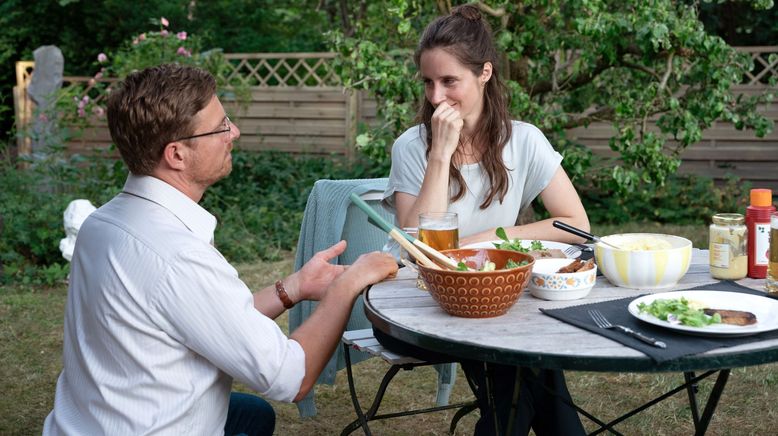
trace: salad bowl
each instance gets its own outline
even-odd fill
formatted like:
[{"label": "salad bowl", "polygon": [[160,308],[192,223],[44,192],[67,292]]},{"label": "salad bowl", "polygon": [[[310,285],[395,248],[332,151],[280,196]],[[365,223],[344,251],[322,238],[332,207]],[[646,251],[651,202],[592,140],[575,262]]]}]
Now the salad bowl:
[{"label": "salad bowl", "polygon": [[[418,267],[420,275],[432,297],[445,312],[455,316],[473,318],[482,318],[499,316],[505,313],[519,298],[529,282],[535,260],[531,255],[514,251],[493,249],[453,249],[440,252],[474,270],[460,271],[429,268],[419,264]],[[483,270],[487,262],[492,262],[494,269],[489,271]],[[519,265],[508,269],[505,267]]]}]

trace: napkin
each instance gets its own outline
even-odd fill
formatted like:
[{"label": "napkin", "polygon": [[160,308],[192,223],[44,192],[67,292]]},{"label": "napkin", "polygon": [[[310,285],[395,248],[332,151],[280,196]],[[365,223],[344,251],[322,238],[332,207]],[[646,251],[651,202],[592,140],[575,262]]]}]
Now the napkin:
[{"label": "napkin", "polygon": [[[638,296],[600,302],[557,309],[539,309],[545,314],[578,327],[603,336],[642,352],[658,363],[664,362],[684,356],[702,353],[717,348],[734,346],[762,340],[778,338],[778,330],[745,337],[704,337],[684,334],[640,321],[629,313],[627,309],[628,304]],[[650,345],[616,330],[598,328],[587,312],[593,309],[599,310],[611,323],[625,326],[666,343],[668,348],[663,349]],[[718,283],[700,286],[688,290],[708,290],[738,292],[766,296],[766,293],[751,289],[730,281],[723,281]]]}]

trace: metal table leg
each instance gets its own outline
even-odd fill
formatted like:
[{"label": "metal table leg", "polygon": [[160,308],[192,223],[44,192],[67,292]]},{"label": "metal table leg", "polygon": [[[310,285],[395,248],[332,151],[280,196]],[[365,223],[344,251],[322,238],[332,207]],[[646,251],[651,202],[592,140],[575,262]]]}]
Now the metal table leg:
[{"label": "metal table leg", "polygon": [[[601,427],[589,434],[594,435],[607,431],[615,434],[621,434],[612,429],[615,425],[647,409],[673,395],[683,390],[687,390],[689,397],[690,405],[696,436],[703,436],[706,432],[727,382],[730,371],[729,369],[716,371],[712,370],[698,376],[691,372],[684,373],[685,382],[677,387],[607,423],[602,423],[598,420],[594,420]],[[718,372],[719,374],[706,403],[702,416],[700,418],[696,395],[696,387],[698,382]],[[592,420],[591,415],[577,406],[573,406],[580,412]]]}]

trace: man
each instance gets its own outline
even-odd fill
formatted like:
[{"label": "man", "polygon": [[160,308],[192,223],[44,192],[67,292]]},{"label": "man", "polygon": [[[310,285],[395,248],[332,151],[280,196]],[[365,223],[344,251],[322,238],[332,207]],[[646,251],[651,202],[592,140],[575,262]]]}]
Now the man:
[{"label": "man", "polygon": [[[393,257],[378,252],[364,255],[348,268],[327,263],[346,249],[343,241],[317,254],[300,271],[253,295],[212,243],[216,219],[197,204],[207,187],[230,173],[232,143],[241,133],[226,115],[217,96],[214,77],[197,68],[164,64],[131,74],[109,98],[107,113],[111,135],[131,173],[122,192],[87,218],[80,230],[73,258],[64,327],[63,370],[58,380],[54,408],[44,423],[43,434],[272,434],[276,417],[271,406],[254,395],[229,393],[234,378],[269,398],[282,401],[298,401],[310,390],[337,344],[354,302],[363,288],[397,272]],[[272,319],[302,299],[321,300],[313,315],[287,338]]]}]

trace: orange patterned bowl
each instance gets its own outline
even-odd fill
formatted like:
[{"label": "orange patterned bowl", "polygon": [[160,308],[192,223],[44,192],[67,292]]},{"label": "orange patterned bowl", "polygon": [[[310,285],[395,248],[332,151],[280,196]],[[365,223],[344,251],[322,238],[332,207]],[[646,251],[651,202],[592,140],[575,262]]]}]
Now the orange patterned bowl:
[{"label": "orange patterned bowl", "polygon": [[[497,270],[488,272],[472,271],[457,271],[432,269],[419,265],[420,275],[430,293],[437,303],[448,313],[455,316],[473,318],[483,318],[503,315],[519,298],[529,282],[534,261],[533,257],[527,254],[509,250],[489,249],[452,249],[441,252],[457,261],[463,261],[471,267],[480,267],[488,260],[495,263]],[[526,265],[510,269],[503,269],[509,260],[519,263],[526,260]]]}]

